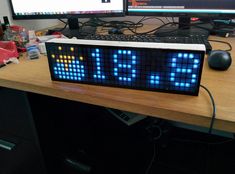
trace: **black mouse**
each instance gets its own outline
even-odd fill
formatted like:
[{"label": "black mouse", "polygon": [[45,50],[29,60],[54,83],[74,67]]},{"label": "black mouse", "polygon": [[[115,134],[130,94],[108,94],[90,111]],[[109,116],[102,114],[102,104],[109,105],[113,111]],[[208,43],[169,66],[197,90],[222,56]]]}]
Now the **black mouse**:
[{"label": "black mouse", "polygon": [[211,52],[208,57],[208,64],[210,68],[217,70],[227,70],[230,66],[232,62],[232,59],[230,53],[226,51],[220,50],[215,50],[211,51]]}]

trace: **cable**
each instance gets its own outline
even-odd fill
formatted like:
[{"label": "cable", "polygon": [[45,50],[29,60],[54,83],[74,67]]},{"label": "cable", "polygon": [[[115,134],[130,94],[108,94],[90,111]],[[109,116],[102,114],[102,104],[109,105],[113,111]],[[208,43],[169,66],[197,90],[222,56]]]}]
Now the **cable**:
[{"label": "cable", "polygon": [[156,142],[154,142],[153,147],[153,155],[151,160],[145,172],[145,174],[149,174],[150,170],[151,169],[153,164],[155,160],[156,154],[156,149],[157,151],[156,147],[156,145],[157,147]]},{"label": "cable", "polygon": [[204,87],[206,86],[200,85],[200,87],[202,87],[205,91],[206,89],[206,91],[208,94],[211,100],[213,109],[211,121],[208,133],[211,134],[212,132],[213,127],[216,115],[216,107],[213,96],[212,95],[208,88]]},{"label": "cable", "polygon": [[225,44],[229,46],[229,49],[225,50],[226,51],[232,51],[232,46],[229,42],[217,40],[213,40],[209,39],[208,41],[221,43]]}]

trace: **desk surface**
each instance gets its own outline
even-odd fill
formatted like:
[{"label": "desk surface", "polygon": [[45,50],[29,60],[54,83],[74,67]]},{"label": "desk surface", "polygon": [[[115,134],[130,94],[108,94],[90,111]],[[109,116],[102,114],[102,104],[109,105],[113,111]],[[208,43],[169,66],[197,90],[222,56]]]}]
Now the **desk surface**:
[{"label": "desk surface", "polygon": [[[50,78],[49,70],[46,56],[41,56],[41,58],[37,60],[26,60],[25,56],[20,58],[20,64],[11,64],[0,69],[0,86],[31,92],[82,102],[129,111],[149,115],[155,117],[197,125],[205,127],[209,127],[212,113],[212,107],[210,99],[207,93],[202,88],[200,90],[199,96],[189,96],[156,92],[107,87],[78,84],[73,84],[61,82],[52,82]],[[217,114],[214,128],[231,132],[235,132],[235,64],[232,65],[228,71],[221,72],[209,69],[207,63],[204,61],[204,65],[201,84],[209,88],[214,97],[217,108]],[[218,43],[211,43],[214,49],[223,49],[227,48],[226,45]],[[235,38],[225,39],[229,42],[235,47]],[[213,37],[213,39],[226,40],[221,38],[220,38]],[[235,57],[235,52],[233,52],[231,56]]]}]

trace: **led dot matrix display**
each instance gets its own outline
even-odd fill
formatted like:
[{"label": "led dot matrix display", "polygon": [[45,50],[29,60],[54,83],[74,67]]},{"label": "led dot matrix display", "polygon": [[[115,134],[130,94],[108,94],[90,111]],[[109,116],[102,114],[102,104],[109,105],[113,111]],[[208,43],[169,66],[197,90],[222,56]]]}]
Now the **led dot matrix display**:
[{"label": "led dot matrix display", "polygon": [[53,80],[63,81],[110,86],[156,91],[196,95],[198,94],[204,56],[204,51],[200,50],[183,50],[155,48],[122,47],[115,46],[93,45],[66,43],[56,43],[50,42],[46,44],[51,76]]}]

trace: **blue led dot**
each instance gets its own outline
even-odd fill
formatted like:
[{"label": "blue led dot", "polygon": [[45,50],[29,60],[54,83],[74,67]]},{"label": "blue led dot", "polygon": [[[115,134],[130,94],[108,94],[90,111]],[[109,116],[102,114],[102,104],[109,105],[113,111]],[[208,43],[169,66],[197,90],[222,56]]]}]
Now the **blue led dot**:
[{"label": "blue led dot", "polygon": [[77,70],[75,69],[72,70],[75,72],[77,72]]},{"label": "blue led dot", "polygon": [[135,71],[133,68],[132,73],[136,73],[136,69]]},{"label": "blue led dot", "polygon": [[121,69],[122,65],[123,64],[118,64],[118,68],[119,66]]},{"label": "blue led dot", "polygon": [[79,64],[79,61],[76,61],[76,64]]},{"label": "blue led dot", "polygon": [[96,58],[96,61],[100,61],[100,58]]},{"label": "blue led dot", "polygon": [[77,66],[73,65],[73,69],[74,68]]},{"label": "blue led dot", "polygon": [[80,72],[80,69],[78,69],[77,72]]},{"label": "blue led dot", "polygon": [[58,72],[58,74],[61,74],[61,72]]},{"label": "blue led dot", "polygon": [[170,80],[171,81],[175,81],[175,78],[171,77]]},{"label": "blue led dot", "polygon": [[70,69],[72,66],[70,63],[69,65]]},{"label": "blue led dot", "polygon": [[136,61],[134,60],[133,59],[132,64],[136,64]]},{"label": "blue led dot", "polygon": [[196,74],[192,74],[192,78],[196,78]]},{"label": "blue led dot", "polygon": [[96,49],[96,52],[99,52],[99,49]]},{"label": "blue led dot", "polygon": [[117,76],[118,76],[118,73],[115,72],[114,75]]},{"label": "blue led dot", "polygon": [[186,69],[182,69],[182,73],[186,73]]},{"label": "blue led dot", "polygon": [[57,67],[54,67],[54,70],[57,70]]},{"label": "blue led dot", "polygon": [[154,76],[149,77],[153,80],[154,78]]},{"label": "blue led dot", "polygon": [[97,74],[101,74],[101,72],[99,71],[97,71]]},{"label": "blue led dot", "polygon": [[179,83],[177,82],[175,82],[175,86],[179,86]]},{"label": "blue led dot", "polygon": [[80,65],[77,65],[77,68],[80,68]]},{"label": "blue led dot", "polygon": [[131,68],[131,65],[127,65],[128,68]]},{"label": "blue led dot", "polygon": [[190,84],[188,83],[185,84],[186,87],[190,87]]},{"label": "blue led dot", "polygon": [[172,67],[176,67],[176,63],[172,63],[171,65]]},{"label": "blue led dot", "polygon": [[80,78],[81,74],[80,73],[77,74]]},{"label": "blue led dot", "polygon": [[117,63],[117,59],[114,59],[114,63]]},{"label": "blue led dot", "polygon": [[177,72],[181,72],[181,69],[179,68],[176,69]]},{"label": "blue led dot", "polygon": [[116,59],[118,56],[115,54],[112,56]]},{"label": "blue led dot", "polygon": [[64,67],[64,64],[61,64],[61,67]]},{"label": "blue led dot", "polygon": [[155,79],[159,80],[161,78],[159,76],[155,76]]},{"label": "blue led dot", "polygon": [[183,57],[186,58],[188,58],[188,54],[186,53],[184,53]]},{"label": "blue led dot", "polygon": [[67,76],[63,76],[64,80],[66,77]]},{"label": "blue led dot", "polygon": [[95,57],[96,54],[94,53],[92,53],[92,57]]},{"label": "blue led dot", "polygon": [[196,64],[198,64],[199,63],[199,59],[195,59],[194,62]]},{"label": "blue led dot", "polygon": [[101,55],[98,53],[97,52],[96,57],[99,57]]},{"label": "blue led dot", "polygon": [[189,54],[189,58],[191,59],[194,58],[194,54]]},{"label": "blue led dot", "polygon": [[82,64],[81,66],[82,70],[84,67]]},{"label": "blue led dot", "polygon": [[119,80],[122,80],[122,77],[119,77]]},{"label": "blue led dot", "polygon": [[60,76],[59,74],[59,78],[62,78],[61,74]]},{"label": "blue led dot", "polygon": [[81,72],[84,73],[84,70],[82,68]]},{"label": "blue led dot", "polygon": [[151,80],[150,83],[153,84],[154,84],[154,80]]},{"label": "blue led dot", "polygon": [[73,72],[73,76],[76,76],[78,74],[74,73]]},{"label": "blue led dot", "polygon": [[53,73],[58,74],[58,72],[56,71]]},{"label": "blue led dot", "polygon": [[126,68],[128,66],[125,64],[123,64],[123,68]]},{"label": "blue led dot", "polygon": [[135,78],[137,76],[134,74],[132,74],[132,77]]},{"label": "blue led dot", "polygon": [[62,75],[65,75],[65,72],[62,72]]},{"label": "blue led dot", "polygon": [[71,77],[71,81],[72,80],[75,78]]},{"label": "blue led dot", "polygon": [[126,54],[128,52],[125,50],[123,50],[123,54]]},{"label": "blue led dot", "polygon": [[81,77],[78,77],[78,80],[81,80]]},{"label": "blue led dot", "polygon": [[98,75],[98,78],[101,78],[101,75]]},{"label": "blue led dot", "polygon": [[118,54],[122,54],[122,50],[118,50]]},{"label": "blue led dot", "polygon": [[159,84],[159,81],[155,81],[155,84]]},{"label": "blue led dot", "polygon": [[73,74],[74,73],[70,73],[71,77]]},{"label": "blue led dot", "polygon": [[183,56],[182,53],[178,53],[178,57],[181,58]]},{"label": "blue led dot", "polygon": [[125,77],[122,79],[125,81],[128,79]]},{"label": "blue led dot", "polygon": [[102,68],[98,67],[97,66],[97,70],[100,70]]},{"label": "blue led dot", "polygon": [[77,77],[74,77],[74,80],[77,80]]},{"label": "blue led dot", "polygon": [[102,75],[102,79],[105,79],[105,77],[106,76]]},{"label": "blue led dot", "polygon": [[175,76],[175,73],[171,73],[171,76]]},{"label": "blue led dot", "polygon": [[136,60],[136,56],[134,54],[132,57],[132,60]]},{"label": "blue led dot", "polygon": [[82,77],[85,77],[85,74],[82,74]]},{"label": "blue led dot", "polygon": [[131,80],[131,78],[128,78],[129,83]]},{"label": "blue led dot", "polygon": [[94,78],[97,78],[97,75],[93,75]]},{"label": "blue led dot", "polygon": [[131,51],[129,49],[127,53],[129,56],[131,53]]},{"label": "blue led dot", "polygon": [[183,87],[186,85],[184,83],[180,83],[180,86]]},{"label": "blue led dot", "polygon": [[118,71],[118,69],[116,68],[114,68],[114,71]]},{"label": "blue led dot", "polygon": [[187,69],[187,73],[192,73],[192,69]]},{"label": "blue led dot", "polygon": [[176,58],[174,58],[173,57],[172,62],[176,62]]},{"label": "blue led dot", "polygon": [[58,68],[59,72],[61,69],[62,68]]},{"label": "blue led dot", "polygon": [[58,63],[57,62],[57,66],[60,67],[60,64]]},{"label": "blue led dot", "polygon": [[198,68],[198,65],[193,65],[193,68]]},{"label": "blue led dot", "polygon": [[196,80],[194,79],[191,80],[192,83],[196,83]]}]

